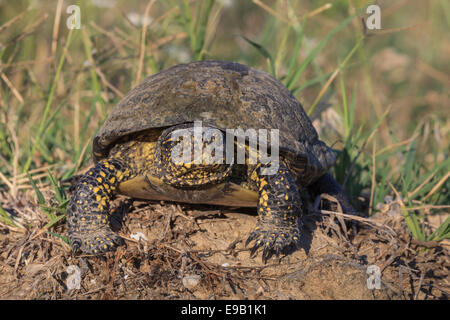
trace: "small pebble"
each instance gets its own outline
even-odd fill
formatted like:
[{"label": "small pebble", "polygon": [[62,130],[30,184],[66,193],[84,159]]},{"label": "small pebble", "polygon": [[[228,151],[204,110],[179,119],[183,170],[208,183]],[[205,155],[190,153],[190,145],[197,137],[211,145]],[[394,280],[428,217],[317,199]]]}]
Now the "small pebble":
[{"label": "small pebble", "polygon": [[140,241],[141,239],[147,241],[148,241],[147,237],[141,232],[137,232],[133,234],[130,234],[130,238],[136,240],[136,241]]},{"label": "small pebble", "polygon": [[75,265],[71,265],[67,267],[66,271],[69,276],[67,277],[66,284],[69,291],[75,289],[80,289],[81,287],[81,272],[79,267]]},{"label": "small pebble", "polygon": [[184,277],[183,277],[182,281],[183,285],[186,289],[191,290],[195,288],[200,283],[201,277],[202,276],[196,275],[189,275]]}]

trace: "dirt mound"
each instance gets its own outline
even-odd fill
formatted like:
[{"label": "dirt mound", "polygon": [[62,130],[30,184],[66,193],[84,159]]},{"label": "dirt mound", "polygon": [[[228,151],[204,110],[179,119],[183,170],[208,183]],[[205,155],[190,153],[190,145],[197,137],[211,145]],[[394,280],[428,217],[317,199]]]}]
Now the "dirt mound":
[{"label": "dirt mound", "polygon": [[[244,243],[257,218],[255,210],[231,209],[207,206],[185,206],[169,203],[149,203],[124,201],[116,200],[118,205],[112,217],[112,225],[125,239],[126,245],[102,257],[83,255],[72,256],[70,248],[57,234],[66,234],[66,226],[62,223],[53,233],[43,232],[43,224],[34,226],[25,232],[6,227],[0,228],[0,297],[6,299],[270,299],[448,299],[448,251],[438,246],[424,250],[414,246],[400,217],[377,216],[372,220],[361,218],[355,220],[332,214],[309,214],[302,219],[301,249],[279,258],[272,257],[266,264],[262,263],[260,255],[251,258]],[[81,276],[80,289],[71,289],[67,286],[72,277],[67,268],[71,265],[78,266]],[[382,277],[376,278],[377,271]]]}]

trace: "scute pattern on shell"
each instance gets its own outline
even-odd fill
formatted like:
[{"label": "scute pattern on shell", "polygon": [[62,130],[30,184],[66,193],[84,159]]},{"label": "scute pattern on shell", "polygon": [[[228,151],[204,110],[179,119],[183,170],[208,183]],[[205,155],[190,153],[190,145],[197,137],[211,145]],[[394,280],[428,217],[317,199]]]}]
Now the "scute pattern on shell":
[{"label": "scute pattern on shell", "polygon": [[126,135],[154,128],[162,128],[177,124],[199,120],[223,129],[229,128],[256,129],[279,129],[280,143],[280,151],[289,154],[294,158],[299,157],[307,159],[312,180],[324,174],[335,161],[334,153],[320,140],[309,118],[300,104],[287,88],[267,73],[236,63],[220,61],[203,61],[174,66],[149,77],[129,92],[114,108],[94,139],[94,159],[97,161],[107,156],[110,148],[118,139]]}]

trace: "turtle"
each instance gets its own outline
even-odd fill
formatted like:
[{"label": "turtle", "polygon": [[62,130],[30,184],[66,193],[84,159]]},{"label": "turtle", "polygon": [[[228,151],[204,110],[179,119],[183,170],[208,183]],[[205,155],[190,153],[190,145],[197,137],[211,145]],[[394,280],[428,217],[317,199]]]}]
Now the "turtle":
[{"label": "turtle", "polygon": [[345,212],[354,212],[353,208],[342,188],[329,172],[336,159],[336,153],[321,140],[301,104],[284,85],[268,73],[234,62],[209,60],[176,65],[148,77],[130,91],[116,104],[93,139],[93,158],[95,165],[76,180],[67,211],[68,235],[74,252],[82,252],[97,255],[113,250],[124,242],[111,228],[109,222],[109,203],[116,193],[140,199],[239,207],[257,207],[257,224],[246,240],[246,247],[252,242],[251,257],[261,250],[264,263],[274,254],[278,256],[298,246],[300,235],[299,220],[307,210],[306,203],[311,195],[326,193],[335,197]]}]

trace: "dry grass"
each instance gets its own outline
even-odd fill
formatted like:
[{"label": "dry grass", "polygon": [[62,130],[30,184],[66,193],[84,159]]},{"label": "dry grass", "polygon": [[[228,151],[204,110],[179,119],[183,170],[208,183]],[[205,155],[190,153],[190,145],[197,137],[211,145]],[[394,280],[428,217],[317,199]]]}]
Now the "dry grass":
[{"label": "dry grass", "polygon": [[[370,220],[322,210],[319,215],[311,213],[303,219],[304,231],[301,241],[301,249],[279,260],[273,259],[262,265],[260,257],[250,258],[248,249],[242,246],[246,236],[256,222],[255,213],[211,207],[135,202],[131,207],[122,200],[116,202],[117,206],[113,214],[114,226],[126,241],[126,246],[102,258],[85,255],[72,256],[68,244],[48,233],[38,233],[45,220],[43,215],[35,217],[34,227],[27,232],[2,227],[0,234],[1,256],[0,298],[17,299],[245,299],[449,299],[448,275],[449,263],[445,248],[435,244],[425,250],[412,240],[400,214],[380,213]],[[382,273],[382,290],[368,290],[366,284],[366,267],[372,264],[378,265]],[[68,265],[78,265],[82,274],[81,289],[67,290]],[[40,210],[33,206],[34,201],[25,197],[21,199],[23,214],[35,214]],[[182,278],[194,275],[200,276],[200,283],[194,288],[187,289],[183,285]],[[129,236],[142,232],[145,238],[138,241]],[[66,226],[61,224],[53,231],[64,234]],[[130,211],[124,221],[121,226],[124,211]],[[348,223],[334,217],[343,217]]]}]

